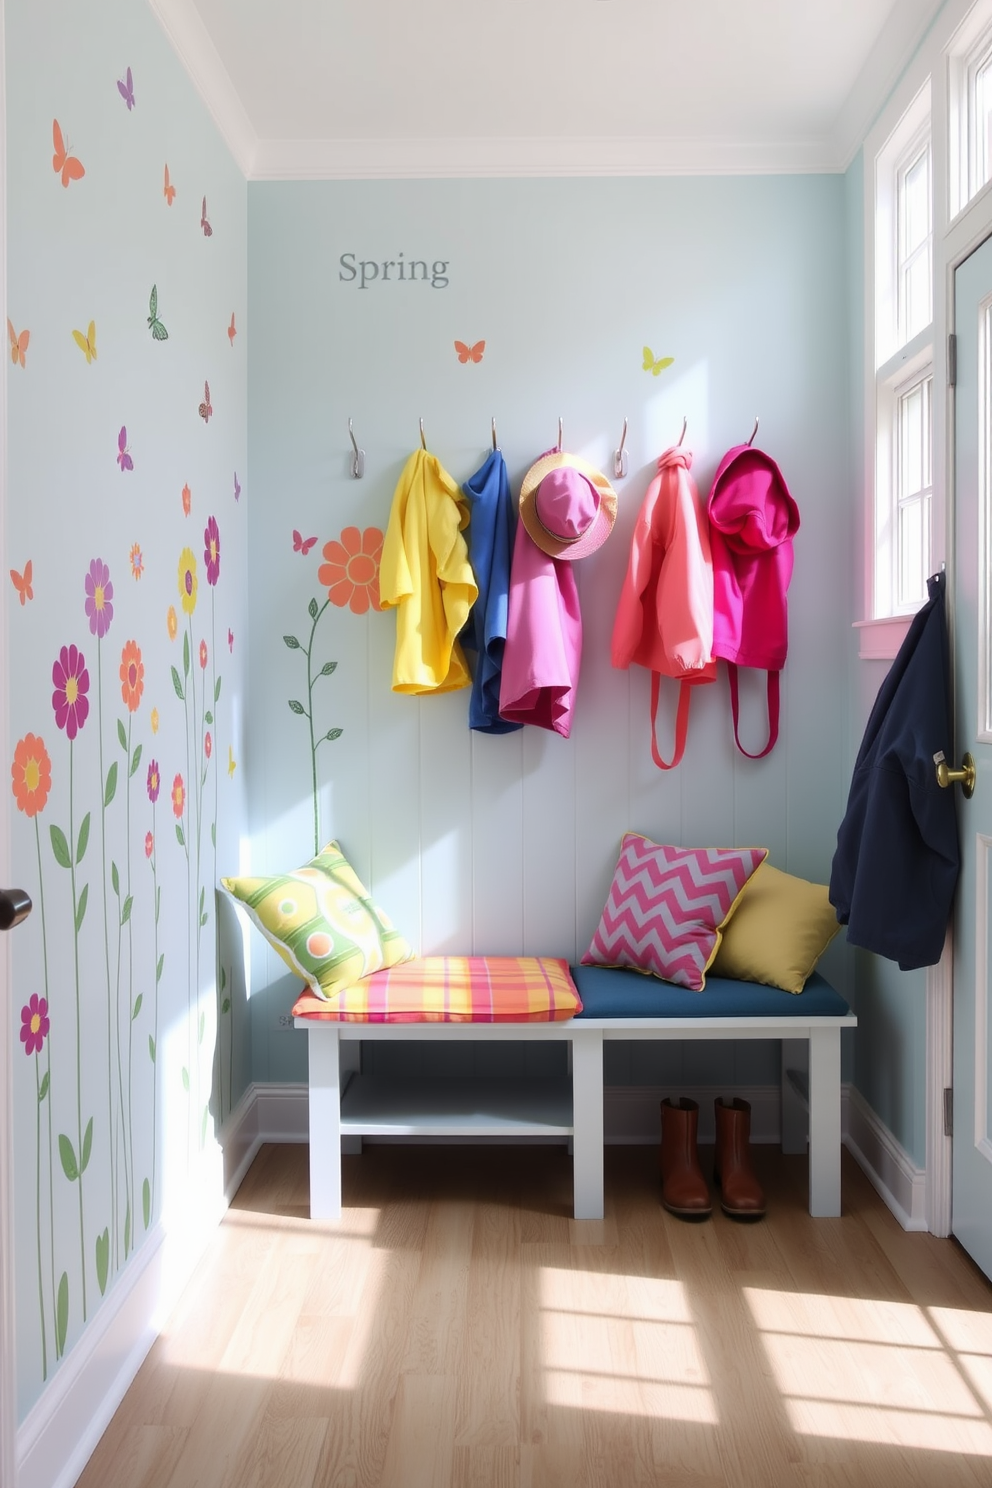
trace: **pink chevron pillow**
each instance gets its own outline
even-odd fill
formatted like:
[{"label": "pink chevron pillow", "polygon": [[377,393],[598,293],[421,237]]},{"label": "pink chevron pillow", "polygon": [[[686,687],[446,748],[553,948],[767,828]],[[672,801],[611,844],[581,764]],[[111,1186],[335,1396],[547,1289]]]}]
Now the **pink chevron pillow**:
[{"label": "pink chevron pillow", "polygon": [[656,844],[634,832],[623,835],[620,856],[601,919],[582,964],[632,967],[695,991],[704,990],[706,972],[719,948],[722,930],[732,914],[749,879],[767,856],[767,848],[710,848],[690,849]]}]

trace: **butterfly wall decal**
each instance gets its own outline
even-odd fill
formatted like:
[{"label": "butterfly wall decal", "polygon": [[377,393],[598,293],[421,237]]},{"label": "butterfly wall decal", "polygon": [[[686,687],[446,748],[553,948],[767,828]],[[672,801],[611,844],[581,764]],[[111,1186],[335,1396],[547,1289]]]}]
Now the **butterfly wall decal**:
[{"label": "butterfly wall decal", "polygon": [[205,195],[202,200],[201,219],[201,228],[205,237],[212,236],[213,229],[207,217],[207,207]]},{"label": "butterfly wall decal", "polygon": [[236,501],[239,501],[242,488],[237,475],[236,470],[234,473],[234,497]]},{"label": "butterfly wall decal", "polygon": [[128,447],[126,426],[121,426],[118,438],[118,453],[116,458],[122,472],[134,470],[133,460]]},{"label": "butterfly wall decal", "polygon": [[295,552],[301,552],[305,557],[317,542],[317,535],[313,536],[306,539],[302,538],[301,533],[295,529],[293,531],[293,547]]},{"label": "butterfly wall decal", "polygon": [[176,188],[171,182],[168,164],[166,163],[164,169],[164,188],[163,192],[168,206],[172,205],[176,195]]},{"label": "butterfly wall decal", "polygon": [[28,559],[22,575],[12,568],[9,572],[11,580],[19,597],[20,603],[23,607],[27,600],[31,600],[34,596],[32,584],[33,576],[33,569],[32,560]]},{"label": "butterfly wall decal", "polygon": [[133,86],[132,71],[129,65],[126,70],[126,74],[125,79],[117,81],[117,87],[120,94],[127,106],[129,112],[134,108],[135,100]]},{"label": "butterfly wall decal", "polygon": [[85,336],[81,331],[73,329],[72,334],[74,341],[86,357],[87,365],[97,359],[95,322],[91,319]]},{"label": "butterfly wall decal", "polygon": [[463,364],[470,362],[477,363],[482,361],[486,343],[485,340],[481,340],[470,346],[462,341],[455,340],[454,345],[459,362]]},{"label": "butterfly wall decal", "polygon": [[158,316],[158,308],[157,285],[153,285],[149,299],[149,314],[146,322],[151,331],[152,338],[157,341],[163,341],[168,339],[168,331]]},{"label": "butterfly wall decal", "polygon": [[227,333],[231,347],[233,348],[235,336],[237,334],[235,322],[235,313],[232,312],[230,324],[227,330]]},{"label": "butterfly wall decal", "polygon": [[30,340],[30,330],[23,330],[18,334],[8,317],[7,324],[10,343],[11,360],[14,365],[19,364],[22,368],[26,365],[25,356]]},{"label": "butterfly wall decal", "polygon": [[204,401],[199,404],[198,411],[200,417],[207,423],[213,412],[210,397],[209,383],[205,381],[204,386]]},{"label": "butterfly wall decal", "polygon": [[674,362],[674,357],[664,357],[656,360],[649,346],[644,346],[642,367],[644,371],[650,371],[655,377]]},{"label": "butterfly wall decal", "polygon": [[62,130],[57,120],[53,118],[53,168],[56,173],[61,173],[62,187],[67,188],[71,180],[80,180],[85,174],[85,170],[79,159],[70,153],[68,142],[64,139]]}]

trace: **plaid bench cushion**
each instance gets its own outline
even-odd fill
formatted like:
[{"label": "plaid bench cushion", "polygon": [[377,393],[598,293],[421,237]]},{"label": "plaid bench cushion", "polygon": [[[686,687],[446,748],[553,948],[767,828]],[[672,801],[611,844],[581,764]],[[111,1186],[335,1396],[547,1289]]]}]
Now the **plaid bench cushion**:
[{"label": "plaid bench cushion", "polygon": [[538,957],[437,956],[420,958],[368,975],[329,999],[317,997],[307,989],[293,1007],[294,1016],[329,1021],[378,1023],[385,1022],[465,1022],[492,1023],[566,1020],[581,1012],[582,1004],[565,959]]}]

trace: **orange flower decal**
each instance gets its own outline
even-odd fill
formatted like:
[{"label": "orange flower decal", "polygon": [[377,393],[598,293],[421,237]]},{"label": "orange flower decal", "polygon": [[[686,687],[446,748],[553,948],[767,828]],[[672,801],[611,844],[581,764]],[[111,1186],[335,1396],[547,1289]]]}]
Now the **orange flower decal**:
[{"label": "orange flower decal", "polygon": [[326,561],[318,568],[318,581],[327,587],[329,601],[339,607],[349,606],[353,613],[364,614],[370,607],[376,610],[381,609],[379,591],[379,566],[383,542],[383,533],[377,528],[371,527],[362,532],[356,527],[346,527],[338,539],[325,544],[322,550]]},{"label": "orange flower decal", "polygon": [[133,713],[137,710],[144,688],[144,669],[140,649],[135,640],[129,640],[123,647],[119,674],[122,685],[122,697],[129,711]]},{"label": "orange flower decal", "polygon": [[183,815],[185,803],[185,788],[182,775],[177,773],[174,778],[171,796],[174,815],[178,820]]},{"label": "orange flower decal", "polygon": [[175,640],[177,634],[178,624],[177,613],[174,606],[170,605],[167,612],[167,627],[170,640]]},{"label": "orange flower decal", "polygon": [[182,489],[182,503],[184,514],[189,517],[191,508],[191,491],[187,482]]},{"label": "orange flower decal", "polygon": [[42,739],[29,733],[17,743],[11,768],[12,786],[18,809],[31,818],[43,810],[51,790],[51,763]]}]

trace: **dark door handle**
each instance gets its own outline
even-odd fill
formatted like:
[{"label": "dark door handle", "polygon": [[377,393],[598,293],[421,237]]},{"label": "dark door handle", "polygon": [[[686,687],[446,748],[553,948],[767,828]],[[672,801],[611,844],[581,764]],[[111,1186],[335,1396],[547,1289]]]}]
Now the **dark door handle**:
[{"label": "dark door handle", "polygon": [[32,902],[28,894],[23,889],[16,889],[0,890],[0,930],[9,930],[23,921],[30,914],[32,907]]}]

